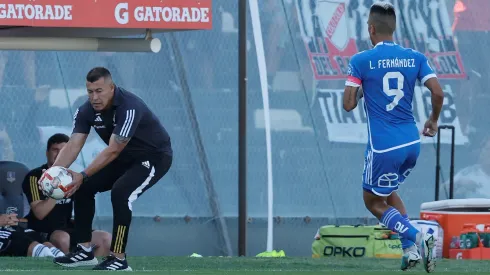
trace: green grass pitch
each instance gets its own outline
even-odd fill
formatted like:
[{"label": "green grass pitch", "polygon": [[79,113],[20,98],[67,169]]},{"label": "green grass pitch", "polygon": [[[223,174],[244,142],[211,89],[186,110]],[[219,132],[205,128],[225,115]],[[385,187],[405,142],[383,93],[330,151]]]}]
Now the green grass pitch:
[{"label": "green grass pitch", "polygon": [[[247,274],[260,275],[282,274],[295,275],[305,274],[316,275],[340,274],[345,275],[376,274],[392,274],[396,273],[415,274],[427,274],[423,269],[422,265],[408,272],[399,271],[399,260],[365,259],[323,259],[301,258],[264,258],[242,257],[208,257],[198,258],[176,257],[128,257],[129,263],[133,270],[132,274],[157,274],[161,275],[180,274],[214,274],[243,275]],[[0,275],[17,275],[25,273],[40,275],[74,274],[79,275],[96,273],[88,268],[66,269],[56,265],[48,258],[19,258],[1,257],[0,262]],[[490,274],[490,261],[439,260],[437,264],[436,273],[467,274],[475,273]]]}]

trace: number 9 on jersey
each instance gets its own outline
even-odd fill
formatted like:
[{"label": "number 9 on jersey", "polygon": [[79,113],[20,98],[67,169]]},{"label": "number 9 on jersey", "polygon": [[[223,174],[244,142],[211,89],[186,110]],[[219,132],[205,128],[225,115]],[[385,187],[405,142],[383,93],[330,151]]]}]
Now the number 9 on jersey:
[{"label": "number 9 on jersey", "polygon": [[[384,75],[383,80],[383,91],[386,95],[391,96],[395,96],[393,100],[390,104],[386,105],[386,111],[392,111],[398,104],[401,99],[404,95],[403,89],[404,87],[404,75],[399,72],[389,72]],[[389,79],[396,79],[396,88],[390,88],[389,81]]]}]

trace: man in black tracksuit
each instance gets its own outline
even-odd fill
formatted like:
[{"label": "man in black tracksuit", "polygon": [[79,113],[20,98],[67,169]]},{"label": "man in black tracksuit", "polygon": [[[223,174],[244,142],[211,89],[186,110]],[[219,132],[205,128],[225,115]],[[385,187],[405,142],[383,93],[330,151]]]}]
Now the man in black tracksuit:
[{"label": "man in black tracksuit", "polygon": [[78,245],[75,251],[64,256],[55,258],[55,263],[68,267],[94,265],[98,263],[93,253],[90,241],[92,225],[95,212],[95,193],[111,190],[111,198],[114,218],[111,251],[111,255],[93,268],[97,270],[131,270],[125,258],[125,252],[132,215],[132,204],[139,196],[162,178],[168,171],[172,163],[172,151],[170,137],[156,116],[140,98],[114,84],[110,72],[104,68],[98,67],[91,70],[86,77],[88,101],[81,105],[74,114],[73,131],[69,141],[60,152],[53,166],[69,167],[79,155],[92,126],[107,146],[82,173],[71,172],[73,181],[66,195],[67,199],[74,194],[75,229]]}]

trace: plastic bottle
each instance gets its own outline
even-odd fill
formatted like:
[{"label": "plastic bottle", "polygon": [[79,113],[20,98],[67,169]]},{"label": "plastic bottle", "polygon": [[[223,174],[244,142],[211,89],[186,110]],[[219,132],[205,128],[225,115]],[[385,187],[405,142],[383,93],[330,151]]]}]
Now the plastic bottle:
[{"label": "plastic bottle", "polygon": [[488,248],[490,247],[490,224],[485,224],[484,231],[479,233],[480,237],[481,243],[482,246]]},{"label": "plastic bottle", "polygon": [[459,241],[459,245],[460,249],[466,249],[466,234],[467,233],[463,232],[460,234]]},{"label": "plastic bottle", "polygon": [[475,248],[479,246],[479,240],[478,229],[476,228],[476,224],[464,224],[463,229],[460,236],[460,243],[461,249],[470,249]]}]

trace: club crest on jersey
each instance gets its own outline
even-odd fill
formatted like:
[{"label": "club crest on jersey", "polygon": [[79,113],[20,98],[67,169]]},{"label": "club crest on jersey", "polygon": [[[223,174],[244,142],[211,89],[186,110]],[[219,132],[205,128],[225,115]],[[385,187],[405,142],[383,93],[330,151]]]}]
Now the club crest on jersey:
[{"label": "club crest on jersey", "polygon": [[349,64],[348,69],[347,75],[352,76],[352,70],[353,72],[352,65]]}]

